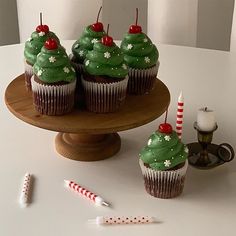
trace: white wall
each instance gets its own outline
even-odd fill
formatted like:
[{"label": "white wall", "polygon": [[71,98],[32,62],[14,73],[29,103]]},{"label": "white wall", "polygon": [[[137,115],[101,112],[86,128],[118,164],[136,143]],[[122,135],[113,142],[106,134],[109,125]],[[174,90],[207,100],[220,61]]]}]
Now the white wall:
[{"label": "white wall", "polygon": [[0,45],[12,44],[20,42],[19,41],[19,36],[18,25],[17,16],[16,1],[14,0],[0,0]]}]

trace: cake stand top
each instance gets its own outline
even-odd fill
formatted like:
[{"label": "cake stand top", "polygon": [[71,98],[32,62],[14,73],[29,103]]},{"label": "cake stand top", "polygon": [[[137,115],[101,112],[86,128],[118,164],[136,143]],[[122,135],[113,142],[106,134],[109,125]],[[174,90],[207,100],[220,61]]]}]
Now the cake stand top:
[{"label": "cake stand top", "polygon": [[39,114],[34,108],[32,100],[32,94],[26,91],[24,81],[24,75],[20,75],[11,82],[8,86],[5,93],[5,101],[8,108],[16,117],[32,125],[42,128],[55,131],[71,133],[98,134],[111,133],[126,130],[140,126],[150,122],[157,118],[165,112],[170,102],[170,94],[168,89],[163,82],[158,79],[157,80],[154,88],[149,95],[135,96],[128,95],[124,105],[119,111],[113,113],[103,114],[97,114],[84,110],[75,109],[69,114],[61,116],[48,116]]}]

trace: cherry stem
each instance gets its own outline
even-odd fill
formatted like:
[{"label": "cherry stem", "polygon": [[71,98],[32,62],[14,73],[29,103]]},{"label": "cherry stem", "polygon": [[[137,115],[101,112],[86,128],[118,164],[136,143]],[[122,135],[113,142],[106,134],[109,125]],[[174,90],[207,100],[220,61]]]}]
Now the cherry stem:
[{"label": "cherry stem", "polygon": [[138,22],[138,8],[136,8],[136,26]]},{"label": "cherry stem", "polygon": [[40,25],[42,25],[42,12],[40,12]]},{"label": "cherry stem", "polygon": [[102,6],[101,6],[98,13],[97,18],[97,19],[96,23],[98,23],[99,18],[101,10],[102,10]]},{"label": "cherry stem", "polygon": [[107,26],[107,32],[106,33],[108,37],[109,29],[109,23]]},{"label": "cherry stem", "polygon": [[165,118],[165,122],[164,122],[166,125],[167,121],[168,109],[167,108]]}]

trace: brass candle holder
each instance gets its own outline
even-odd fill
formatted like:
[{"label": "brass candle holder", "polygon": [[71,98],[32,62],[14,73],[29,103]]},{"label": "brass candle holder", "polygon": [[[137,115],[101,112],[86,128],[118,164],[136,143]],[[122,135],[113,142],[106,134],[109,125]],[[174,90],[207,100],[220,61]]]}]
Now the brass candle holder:
[{"label": "brass candle holder", "polygon": [[214,131],[217,130],[218,126],[216,125],[214,129],[210,131],[203,131],[198,127],[197,122],[195,122],[193,127],[197,130],[198,144],[197,142],[188,144],[187,145],[189,149],[189,164],[193,166],[194,167],[201,169],[210,169],[228,162],[232,161],[234,157],[234,151],[231,145],[227,143],[223,143],[219,145],[210,143],[212,142],[212,140]]}]

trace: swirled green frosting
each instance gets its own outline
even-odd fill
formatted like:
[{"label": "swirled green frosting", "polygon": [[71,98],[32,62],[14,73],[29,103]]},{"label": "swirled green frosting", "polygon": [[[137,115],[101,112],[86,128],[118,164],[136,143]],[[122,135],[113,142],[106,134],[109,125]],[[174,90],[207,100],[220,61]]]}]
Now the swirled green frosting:
[{"label": "swirled green frosting", "polygon": [[42,47],[41,52],[38,54],[36,62],[33,67],[34,74],[36,74],[38,78],[42,81],[46,83],[54,83],[63,81],[68,82],[69,82],[73,81],[76,77],[74,68],[71,66],[70,61],[66,53],[64,48],[62,46],[58,46],[58,48],[53,50],[49,50],[44,47]]},{"label": "swirled green frosting", "polygon": [[83,63],[88,52],[89,50],[90,52],[93,48],[94,43],[99,42],[101,39],[105,34],[105,32],[104,31],[100,32],[96,32],[90,27],[92,26],[87,26],[84,30],[82,35],[72,46],[72,52],[74,56],[78,62]]},{"label": "swirled green frosting", "polygon": [[85,65],[85,69],[89,74],[94,75],[108,76],[114,78],[122,78],[126,77],[128,73],[128,69],[124,61],[124,56],[119,47],[115,45],[115,43],[114,42],[112,46],[106,46],[99,42],[99,43],[94,44],[93,50],[88,52],[84,63]]},{"label": "swirled green frosting", "polygon": [[45,34],[42,32],[39,33],[35,31],[31,34],[31,38],[26,41],[24,50],[24,54],[26,61],[30,63],[32,66],[36,61],[37,55],[39,54],[45,42],[48,38],[52,38],[56,39],[58,43],[60,42],[56,35],[52,32],[49,31],[49,32]]},{"label": "swirled green frosting", "polygon": [[156,64],[159,57],[159,53],[156,47],[147,35],[143,33],[139,33],[135,34],[126,33],[121,43],[121,49],[123,52],[125,56],[124,57],[125,61],[129,67],[139,69],[146,69],[151,67],[155,65]]},{"label": "swirled green frosting", "polygon": [[147,146],[144,147],[139,154],[141,159],[144,163],[149,165],[149,167],[155,170],[160,170],[162,171],[170,169],[186,161],[188,154],[188,148],[182,143],[178,137],[177,133],[174,131],[170,134],[165,134],[158,131],[155,131],[149,138]]}]

